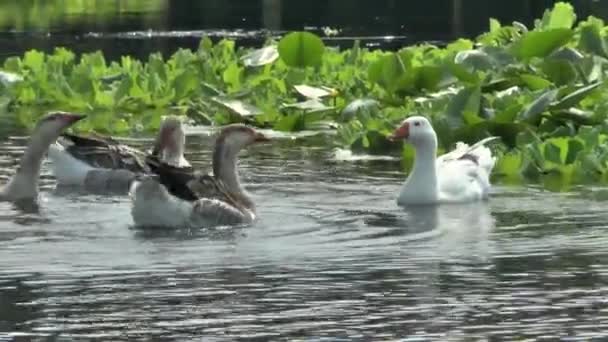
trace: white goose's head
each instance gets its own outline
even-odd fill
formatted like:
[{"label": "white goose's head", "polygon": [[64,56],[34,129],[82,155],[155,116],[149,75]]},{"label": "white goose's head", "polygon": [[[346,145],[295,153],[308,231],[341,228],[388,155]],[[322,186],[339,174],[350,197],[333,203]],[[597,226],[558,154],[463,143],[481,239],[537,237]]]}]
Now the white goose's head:
[{"label": "white goose's head", "polygon": [[183,127],[182,120],[176,116],[169,116],[163,120],[157,137],[154,146],[152,153],[154,155],[160,155],[160,158],[167,162],[176,166],[181,166],[177,164],[183,164],[183,156],[185,148],[185,133]]},{"label": "white goose's head", "polygon": [[41,118],[37,123],[32,133],[32,138],[38,144],[47,146],[54,142],[62,133],[64,130],[85,117],[84,115],[58,111],[51,112]]},{"label": "white goose's head", "polygon": [[419,116],[413,116],[404,120],[398,128],[393,133],[388,139],[395,141],[401,139],[413,145],[414,147],[418,147],[437,144],[437,139],[436,134],[430,122],[425,117]]}]

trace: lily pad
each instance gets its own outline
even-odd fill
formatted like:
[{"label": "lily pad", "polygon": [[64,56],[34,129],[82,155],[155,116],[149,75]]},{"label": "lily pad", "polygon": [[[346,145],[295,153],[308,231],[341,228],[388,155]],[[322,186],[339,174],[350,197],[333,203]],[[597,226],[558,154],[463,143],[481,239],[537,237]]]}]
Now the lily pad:
[{"label": "lily pad", "polygon": [[325,48],[323,41],[319,37],[312,33],[308,32],[293,32],[283,37],[279,42],[278,51],[281,58],[288,66],[304,68],[303,67],[317,66],[321,64]]},{"label": "lily pad", "polygon": [[241,60],[244,65],[248,67],[257,67],[272,63],[279,58],[279,54],[277,46],[271,45],[253,51],[241,57]]}]

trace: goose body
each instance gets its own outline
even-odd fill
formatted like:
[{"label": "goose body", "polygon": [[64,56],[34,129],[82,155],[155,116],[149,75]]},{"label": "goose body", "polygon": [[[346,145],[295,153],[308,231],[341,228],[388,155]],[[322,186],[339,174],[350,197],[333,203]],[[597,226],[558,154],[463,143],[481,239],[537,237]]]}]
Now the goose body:
[{"label": "goose body", "polygon": [[398,195],[397,203],[402,206],[409,205],[451,203],[464,203],[484,200],[488,198],[491,187],[489,178],[496,161],[490,150],[484,145],[498,138],[495,137],[487,138],[471,146],[464,143],[458,142],[455,150],[436,158],[437,142],[437,137],[429,121],[423,117],[415,116],[406,119],[398,129],[392,134],[391,139],[403,139],[414,146],[416,155],[412,172],[404,183]]},{"label": "goose body", "polygon": [[[59,140],[49,148],[49,158],[52,162],[52,170],[59,184],[70,186],[80,186],[89,191],[98,192],[127,192],[136,179],[151,172],[145,160],[148,153],[127,146],[110,137],[94,136],[78,136],[64,133]],[[170,164],[179,165],[189,165],[183,156],[185,139],[180,121],[174,118],[169,118],[163,122],[156,141],[153,153],[158,154]]]},{"label": "goose body", "polygon": [[37,124],[30,138],[24,154],[21,159],[15,173],[4,187],[0,186],[0,200],[5,201],[20,202],[27,201],[36,202],[38,195],[38,181],[43,158],[49,147],[58,137],[64,130],[83,118],[85,116],[64,112],[52,112],[43,117]]},{"label": "goose body", "polygon": [[136,226],[156,226],[172,228],[197,227],[204,227],[220,225],[232,225],[253,222],[256,218],[255,206],[249,195],[241,185],[236,168],[238,152],[243,148],[254,143],[268,140],[265,136],[244,125],[231,125],[223,129],[218,138],[214,147],[213,174],[207,174],[195,171],[192,167],[173,167],[150,155],[147,160],[155,176],[149,177],[134,185],[132,193],[132,216]]}]

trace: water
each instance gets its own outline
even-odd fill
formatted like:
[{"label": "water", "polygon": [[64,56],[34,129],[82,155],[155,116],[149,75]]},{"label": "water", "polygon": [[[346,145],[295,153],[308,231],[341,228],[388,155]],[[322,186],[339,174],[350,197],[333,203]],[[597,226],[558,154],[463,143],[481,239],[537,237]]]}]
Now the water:
[{"label": "water", "polygon": [[[242,154],[242,175],[258,205],[260,220],[251,226],[173,231],[133,229],[128,197],[100,197],[56,190],[46,164],[43,177],[42,214],[25,216],[6,204],[0,204],[0,339],[8,335],[10,341],[28,341],[35,337],[54,336],[59,340],[138,341],[158,340],[251,341],[286,340],[327,341],[458,341],[485,340],[574,341],[605,340],[608,336],[608,241],[605,190],[588,187],[568,193],[550,193],[535,187],[495,186],[490,203],[407,210],[397,208],[393,200],[403,178],[396,161],[337,162],[319,138],[281,139],[271,145],[257,146]],[[189,136],[188,157],[201,167],[208,166],[210,140],[203,135]],[[23,140],[13,139],[2,144],[0,164],[6,177],[20,152]]]}]

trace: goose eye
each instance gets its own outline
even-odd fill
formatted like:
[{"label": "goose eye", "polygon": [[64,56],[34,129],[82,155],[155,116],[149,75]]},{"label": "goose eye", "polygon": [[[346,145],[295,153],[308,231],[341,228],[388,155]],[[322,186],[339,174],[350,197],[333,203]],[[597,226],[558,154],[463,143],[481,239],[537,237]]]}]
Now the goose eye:
[{"label": "goose eye", "polygon": [[420,126],[420,122],[414,122],[414,126]]}]

